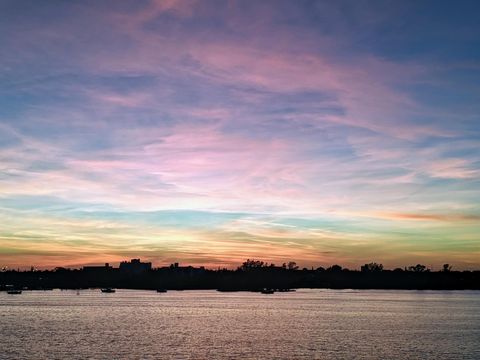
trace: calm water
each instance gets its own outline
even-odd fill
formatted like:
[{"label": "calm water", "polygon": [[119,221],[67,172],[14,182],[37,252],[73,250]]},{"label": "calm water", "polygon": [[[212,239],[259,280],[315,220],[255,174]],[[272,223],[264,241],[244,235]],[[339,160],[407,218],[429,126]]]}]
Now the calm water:
[{"label": "calm water", "polygon": [[0,359],[269,359],[480,359],[480,292],[402,291],[302,290],[293,293],[280,293],[272,295],[253,293],[221,293],[213,291],[171,291],[164,294],[148,291],[117,290],[115,294],[102,294],[99,290],[69,291],[54,290],[46,292],[27,292],[17,296],[0,293]]}]

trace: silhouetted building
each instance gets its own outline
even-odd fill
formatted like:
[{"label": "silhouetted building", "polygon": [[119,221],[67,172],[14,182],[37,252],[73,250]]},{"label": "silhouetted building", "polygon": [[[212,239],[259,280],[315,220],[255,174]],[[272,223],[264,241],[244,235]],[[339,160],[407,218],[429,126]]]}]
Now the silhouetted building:
[{"label": "silhouetted building", "polygon": [[104,266],[85,266],[83,267],[83,271],[87,273],[103,273],[107,271],[109,271],[113,269],[112,266],[108,265],[110,264],[106,262]]},{"label": "silhouetted building", "polygon": [[119,268],[121,272],[123,272],[133,274],[139,274],[144,272],[149,271],[152,269],[152,263],[150,262],[141,262],[140,259],[132,259],[130,262],[126,261],[122,261]]}]

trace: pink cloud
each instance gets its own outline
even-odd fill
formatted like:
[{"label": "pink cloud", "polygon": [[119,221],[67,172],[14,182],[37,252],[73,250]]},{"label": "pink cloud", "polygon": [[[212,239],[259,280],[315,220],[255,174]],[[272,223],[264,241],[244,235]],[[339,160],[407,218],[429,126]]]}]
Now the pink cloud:
[{"label": "pink cloud", "polygon": [[[125,53],[113,58],[96,57],[89,65],[94,69],[127,72],[147,71],[153,73],[172,72],[195,75],[208,81],[237,86],[252,87],[256,89],[279,93],[292,93],[306,91],[315,91],[332,95],[335,99],[331,102],[344,109],[346,114],[313,116],[308,121],[313,124],[332,123],[369,129],[373,131],[408,140],[428,136],[452,136],[452,132],[424,124],[417,124],[409,120],[413,116],[425,111],[412,97],[397,89],[397,85],[415,82],[428,71],[423,67],[415,64],[398,64],[370,56],[355,58],[348,62],[337,62],[330,57],[310,53],[306,50],[293,53],[284,49],[268,48],[231,39],[227,41],[217,38],[210,34],[208,41],[199,41],[195,37],[185,38],[180,34],[178,39],[168,38],[159,33],[144,30],[138,25],[126,30],[121,23],[120,27],[134,40],[134,52]],[[253,102],[262,101],[262,94],[246,94]],[[184,59],[190,59],[187,64]],[[182,45],[178,46],[180,40]]]},{"label": "pink cloud", "polygon": [[476,222],[480,221],[480,215],[472,214],[461,214],[453,213],[449,214],[423,213],[397,213],[394,212],[390,213],[377,213],[373,215],[377,217],[393,220],[406,221],[418,221],[453,222]]},{"label": "pink cloud", "polygon": [[197,0],[150,0],[144,8],[138,11],[127,14],[115,14],[114,17],[125,26],[133,28],[141,26],[150,21],[165,13],[170,13],[182,17],[187,17],[193,15],[193,8]]},{"label": "pink cloud", "polygon": [[450,159],[437,159],[429,163],[425,164],[425,170],[430,176],[440,178],[463,179],[475,178],[479,176],[479,171],[470,167],[470,163],[467,159],[454,158]]},{"label": "pink cloud", "polygon": [[88,94],[95,101],[99,101],[105,103],[109,105],[127,107],[137,107],[144,106],[151,103],[151,94],[146,93],[121,94],[113,92],[105,92],[93,91]]}]

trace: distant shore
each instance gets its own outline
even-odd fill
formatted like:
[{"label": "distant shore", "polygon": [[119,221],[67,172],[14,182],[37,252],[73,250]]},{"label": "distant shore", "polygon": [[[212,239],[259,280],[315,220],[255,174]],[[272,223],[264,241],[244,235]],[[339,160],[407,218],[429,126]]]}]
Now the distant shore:
[{"label": "distant shore", "polygon": [[[410,289],[392,288],[312,288],[300,287],[302,288],[288,289],[288,291],[275,289],[271,289],[271,294],[296,292],[298,290],[342,290],[361,291],[363,290],[368,291],[372,290],[377,291],[413,291],[453,291],[480,291],[480,289],[439,289],[441,288],[433,289],[426,288],[418,289],[414,288]],[[251,290],[245,289],[231,290],[194,288],[189,288],[187,289],[166,289],[161,292],[167,293],[173,291],[177,292],[190,291],[194,292],[207,291],[214,291],[220,293],[266,293],[261,289]],[[59,291],[75,291],[98,290],[100,293],[101,288],[94,287],[92,288],[62,288],[40,289],[34,289],[24,288],[20,289],[20,293],[27,292],[45,292],[58,290]],[[123,288],[111,288],[117,290],[146,291],[157,292],[156,289],[128,288]],[[8,293],[9,289],[0,288],[0,293]]]},{"label": "distant shore", "polygon": [[277,266],[254,262],[246,262],[236,270],[221,269],[217,270],[210,270],[203,267],[181,266],[174,264],[170,266],[153,269],[150,263],[142,263],[136,259],[131,262],[123,262],[124,267],[114,268],[109,265],[79,269],[58,268],[54,270],[36,271],[18,271],[12,270],[0,272],[0,290],[16,289],[47,290],[55,288],[66,289],[104,288],[158,290],[215,290],[227,292],[240,291],[254,291],[271,290],[281,292],[303,288],[334,289],[422,290],[480,290],[480,271],[453,271],[446,265],[442,271],[430,271],[421,265],[403,269],[385,270],[379,264],[366,264],[361,271],[344,269],[337,265],[328,268],[306,269],[299,269],[295,266]]}]

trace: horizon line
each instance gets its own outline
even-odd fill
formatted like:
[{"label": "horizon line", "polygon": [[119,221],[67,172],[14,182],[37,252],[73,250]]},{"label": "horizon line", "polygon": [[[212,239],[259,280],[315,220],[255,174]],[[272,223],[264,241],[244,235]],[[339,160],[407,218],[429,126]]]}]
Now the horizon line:
[{"label": "horizon line", "polygon": [[[399,269],[403,271],[413,271],[409,269],[419,266],[424,266],[424,271],[433,272],[442,272],[442,266],[449,265],[449,271],[458,271],[462,272],[469,271],[471,272],[480,271],[480,268],[464,269],[456,269],[449,263],[445,263],[441,265],[437,271],[431,264],[427,265],[418,263],[406,266],[399,266],[392,268],[384,268],[382,262],[371,262],[362,264],[357,267],[351,268],[345,267],[337,263],[330,265],[321,266],[299,267],[295,261],[285,262],[280,265],[273,263],[269,263],[265,261],[253,259],[247,259],[242,263],[235,267],[224,267],[218,266],[214,267],[210,267],[203,265],[189,265],[181,266],[179,262],[173,262],[168,265],[158,266],[154,266],[152,261],[148,261],[144,263],[150,264],[152,270],[168,268],[189,268],[210,270],[212,271],[227,270],[234,271],[240,269],[246,262],[250,261],[262,263],[262,268],[284,268],[287,270],[305,270],[309,271],[322,269],[327,270],[339,265],[340,270],[355,271],[361,271],[362,267],[367,265],[374,264],[382,266],[380,271],[394,271]],[[31,265],[25,265],[15,268],[7,266],[1,267],[0,272],[13,271],[23,272],[36,271],[54,271],[58,269],[73,270],[83,270],[90,267],[99,268],[109,268],[113,270],[119,269],[122,262],[130,263],[133,259],[141,261],[140,257],[118,262],[118,267],[112,267],[113,263],[107,262],[100,264],[64,265],[66,266],[44,267],[38,267]],[[289,263],[293,263],[294,269],[288,268]]]}]

